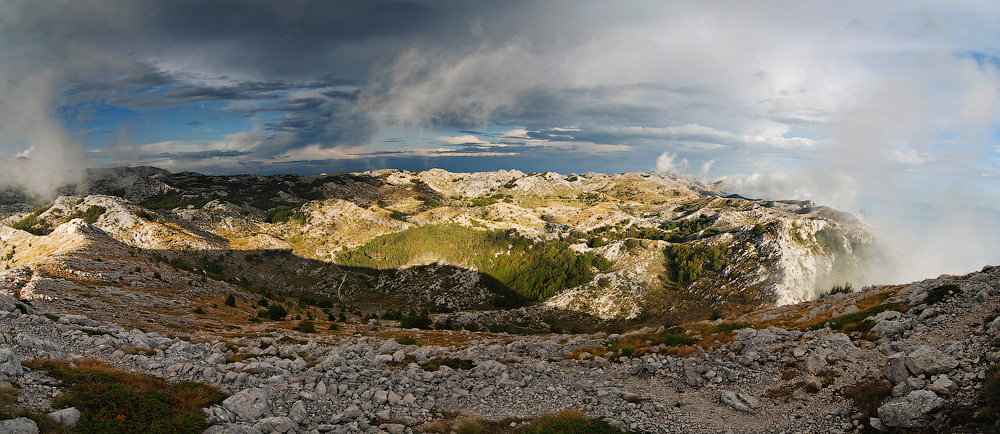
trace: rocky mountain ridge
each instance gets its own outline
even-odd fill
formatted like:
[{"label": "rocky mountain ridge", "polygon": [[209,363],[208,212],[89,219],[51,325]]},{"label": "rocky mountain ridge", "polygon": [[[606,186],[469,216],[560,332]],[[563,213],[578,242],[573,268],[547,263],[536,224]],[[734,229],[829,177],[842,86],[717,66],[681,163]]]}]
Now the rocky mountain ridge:
[{"label": "rocky mountain ridge", "polygon": [[[216,386],[229,397],[203,410],[211,433],[365,433],[452,432],[467,419],[510,420],[509,432],[543,414],[572,409],[628,432],[858,432],[953,429],[957,432],[988,432],[1000,411],[983,395],[1000,389],[1000,309],[1000,268],[897,286],[839,287],[847,275],[859,280],[882,255],[871,231],[851,216],[806,202],[771,202],[734,197],[696,180],[642,173],[566,175],[509,171],[467,174],[386,170],[342,175],[217,177],[144,168],[95,171],[47,204],[8,203],[0,229],[0,388],[17,385],[17,407],[70,422],[79,415],[53,399],[68,392],[41,360],[64,360],[70,368],[99,362],[173,382],[195,381]],[[0,420],[0,430],[32,429],[34,420]]]},{"label": "rocky mountain ridge", "polygon": [[[803,201],[773,202],[727,196],[716,187],[692,179],[646,173],[562,175],[553,173],[528,174],[514,170],[483,173],[451,173],[436,169],[418,173],[390,170],[338,175],[209,176],[192,173],[173,174],[152,167],[90,170],[82,183],[62,189],[65,195],[31,213],[8,213],[7,223],[40,234],[91,211],[91,223],[124,245],[152,252],[290,249],[298,258],[350,266],[344,255],[376,244],[386,235],[412,232],[428,225],[446,225],[488,231],[510,231],[542,247],[564,241],[577,255],[592,254],[611,259],[613,268],[593,272],[594,278],[574,287],[565,287],[547,304],[607,319],[676,314],[688,319],[714,311],[737,312],[812,299],[847,281],[859,286],[870,283],[873,265],[886,259],[872,231],[851,216]],[[430,248],[394,265],[372,265],[379,269],[441,264],[476,270],[471,259],[449,264],[443,254]],[[279,291],[309,291],[331,296],[330,287],[317,286],[274,288]],[[392,293],[419,292],[419,288],[392,288]],[[341,280],[344,276],[327,274],[319,280]]]}]

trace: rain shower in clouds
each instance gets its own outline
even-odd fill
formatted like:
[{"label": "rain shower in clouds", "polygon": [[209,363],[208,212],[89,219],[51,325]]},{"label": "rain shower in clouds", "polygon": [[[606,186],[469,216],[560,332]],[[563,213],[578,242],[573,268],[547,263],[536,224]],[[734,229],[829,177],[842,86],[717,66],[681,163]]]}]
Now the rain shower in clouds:
[{"label": "rain shower in clouds", "polygon": [[[592,1],[437,1],[295,2],[84,0],[57,4],[19,0],[0,1],[0,156],[46,162],[19,175],[0,175],[0,181],[30,185],[38,195],[51,190],[71,168],[139,164],[210,173],[318,173],[384,168],[585,172],[670,171],[722,181],[729,189],[748,197],[812,200],[853,212],[873,222],[892,214],[928,225],[947,220],[951,210],[970,209],[987,220],[1000,196],[997,124],[1000,7],[989,1],[810,2],[784,1],[736,3],[637,1],[611,3]],[[939,212],[918,218],[901,210],[921,209],[927,203]],[[943,202],[961,196],[961,204]]]}]

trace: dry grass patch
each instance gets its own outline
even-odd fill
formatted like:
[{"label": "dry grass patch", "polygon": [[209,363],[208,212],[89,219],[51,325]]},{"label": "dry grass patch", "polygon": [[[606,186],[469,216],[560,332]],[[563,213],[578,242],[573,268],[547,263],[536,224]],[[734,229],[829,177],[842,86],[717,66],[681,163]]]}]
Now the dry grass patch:
[{"label": "dry grass patch", "polygon": [[604,346],[589,346],[577,348],[565,356],[566,359],[579,359],[580,356],[585,353],[589,353],[593,357],[604,356],[609,350]]},{"label": "dry grass patch", "polygon": [[141,353],[147,356],[151,357],[156,355],[156,348],[141,348],[134,346],[128,346],[121,349],[121,351],[128,355],[136,355]]}]

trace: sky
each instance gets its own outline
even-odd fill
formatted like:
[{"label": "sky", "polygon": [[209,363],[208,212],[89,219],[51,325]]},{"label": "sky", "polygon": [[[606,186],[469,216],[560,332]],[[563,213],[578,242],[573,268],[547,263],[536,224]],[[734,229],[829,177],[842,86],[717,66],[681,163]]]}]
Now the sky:
[{"label": "sky", "polygon": [[930,262],[962,263],[932,269],[956,270],[1000,261],[1000,152],[997,108],[1000,89],[1000,7],[993,1],[608,1],[566,0],[529,1],[87,0],[60,1],[0,0],[0,158],[28,157],[36,166],[24,173],[0,175],[0,182],[20,182],[40,192],[52,190],[72,168],[135,165],[208,173],[333,173],[385,168],[475,171],[506,169],[568,173],[668,171],[719,182],[730,191],[752,198],[811,200],[852,212],[883,232],[908,231],[944,241],[900,248],[945,255]]}]

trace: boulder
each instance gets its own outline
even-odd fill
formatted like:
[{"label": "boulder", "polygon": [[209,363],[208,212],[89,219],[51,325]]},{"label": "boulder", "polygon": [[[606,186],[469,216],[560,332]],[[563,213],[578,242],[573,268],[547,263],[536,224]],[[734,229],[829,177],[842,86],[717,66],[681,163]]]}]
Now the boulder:
[{"label": "boulder", "polygon": [[16,301],[11,297],[0,293],[0,311],[9,312],[17,310],[17,306]]},{"label": "boulder", "polygon": [[80,411],[74,407],[63,409],[49,413],[47,415],[50,419],[70,427],[75,426],[80,419],[81,415]]},{"label": "boulder", "polygon": [[874,322],[878,323],[879,322],[887,320],[898,320],[903,315],[899,312],[894,310],[887,310],[882,312],[881,312],[873,317]]},{"label": "boulder", "polygon": [[0,373],[12,378],[21,377],[24,373],[23,369],[20,363],[21,361],[19,357],[9,348],[0,348]]},{"label": "boulder", "polygon": [[912,328],[912,320],[884,320],[879,322],[872,328],[872,332],[886,338],[891,338],[900,336],[903,332]]},{"label": "boulder", "polygon": [[262,419],[255,423],[253,427],[263,433],[271,433],[288,434],[297,433],[299,428],[297,424],[294,421],[287,417],[270,417]]},{"label": "boulder", "polygon": [[308,412],[305,403],[301,400],[297,400],[292,406],[289,413],[288,417],[292,420],[297,424],[301,424],[308,416]]},{"label": "boulder", "polygon": [[895,385],[905,382],[909,376],[909,372],[906,367],[905,358],[906,357],[904,353],[900,352],[890,356],[887,360],[885,368],[886,377]]},{"label": "boulder", "polygon": [[814,374],[826,368],[828,365],[827,361],[823,358],[816,354],[810,354],[801,361],[798,366],[799,370],[812,374]]},{"label": "boulder", "polygon": [[268,398],[265,390],[261,388],[254,388],[241,391],[224,400],[222,404],[224,408],[228,410],[234,414],[238,420],[250,421],[258,419],[269,411],[268,402]]},{"label": "boulder", "polygon": [[959,363],[956,359],[940,351],[933,347],[924,345],[906,355],[906,366],[912,375],[927,374],[936,374],[949,372],[957,367]]},{"label": "boulder", "polygon": [[938,394],[950,394],[958,389],[958,386],[946,375],[941,374],[935,381],[930,384],[926,386],[926,389],[934,392]]},{"label": "boulder", "polygon": [[260,430],[249,425],[237,424],[226,424],[224,425],[215,425],[210,427],[204,431],[204,434],[263,434]]},{"label": "boulder", "polygon": [[388,401],[388,392],[384,390],[376,390],[372,397],[373,403],[376,405],[381,405]]},{"label": "boulder", "polygon": [[11,434],[38,434],[39,430],[37,424],[30,419],[22,417],[20,418],[0,421],[0,433]]},{"label": "boulder", "polygon": [[722,390],[720,396],[723,403],[739,411],[748,412],[754,412],[760,405],[759,400],[749,395],[742,392],[735,392],[726,390]]},{"label": "boulder", "polygon": [[406,426],[401,424],[389,423],[379,425],[379,429],[386,432],[390,434],[405,434],[406,430]]},{"label": "boulder", "polygon": [[97,321],[89,318],[85,316],[81,315],[68,314],[60,316],[58,322],[64,324],[76,325],[88,327],[96,327],[101,324]]},{"label": "boulder", "polygon": [[226,423],[235,422],[237,419],[236,415],[231,411],[224,407],[218,405],[203,409],[207,422],[211,424]]},{"label": "boulder", "polygon": [[688,386],[697,387],[705,386],[706,380],[699,371],[693,364],[689,363],[685,363],[683,370],[684,376],[685,381]]},{"label": "boulder", "polygon": [[915,390],[903,397],[882,405],[878,410],[878,417],[881,423],[888,427],[915,428],[924,427],[928,423],[927,416],[945,406],[946,401],[930,390]]},{"label": "boulder", "polygon": [[992,335],[1000,335],[1000,317],[998,317],[992,321],[987,327],[988,332]]}]

